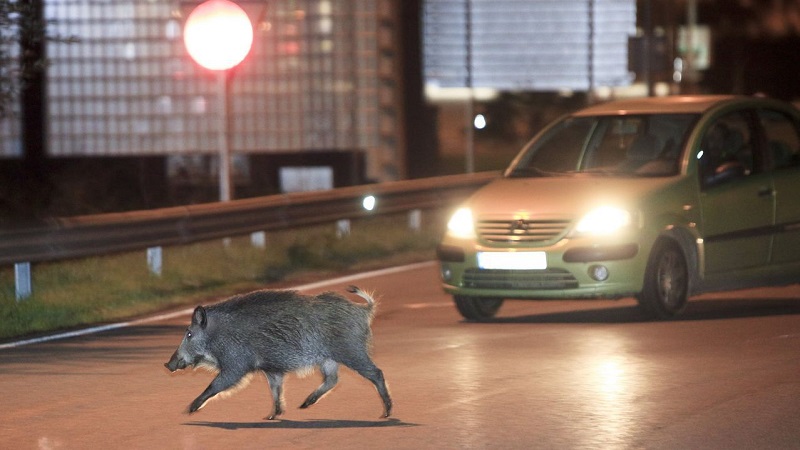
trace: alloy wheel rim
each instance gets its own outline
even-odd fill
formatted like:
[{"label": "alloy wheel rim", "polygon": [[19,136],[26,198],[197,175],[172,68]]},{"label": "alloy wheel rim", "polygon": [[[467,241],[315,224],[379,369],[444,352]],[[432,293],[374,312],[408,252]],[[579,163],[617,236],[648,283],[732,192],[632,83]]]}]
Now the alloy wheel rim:
[{"label": "alloy wheel rim", "polygon": [[672,310],[680,306],[680,303],[682,294],[681,281],[683,277],[682,269],[677,256],[674,252],[667,252],[662,258],[659,270],[659,292],[663,305]]}]

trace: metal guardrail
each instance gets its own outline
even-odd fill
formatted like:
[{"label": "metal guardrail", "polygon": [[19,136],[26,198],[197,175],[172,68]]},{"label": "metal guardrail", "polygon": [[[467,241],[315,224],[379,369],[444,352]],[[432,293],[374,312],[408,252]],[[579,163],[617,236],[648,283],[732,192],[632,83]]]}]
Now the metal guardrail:
[{"label": "metal guardrail", "polygon": [[[130,212],[59,218],[44,226],[20,230],[0,231],[0,264],[14,264],[71,259],[165,246],[184,244],[251,233],[333,222],[379,214],[386,214],[444,207],[463,199],[477,188],[499,176],[499,172],[482,172],[474,174],[455,175],[333,189],[326,191],[284,194],[223,202]],[[370,212],[361,205],[363,200],[368,194],[376,198],[375,208]]]}]

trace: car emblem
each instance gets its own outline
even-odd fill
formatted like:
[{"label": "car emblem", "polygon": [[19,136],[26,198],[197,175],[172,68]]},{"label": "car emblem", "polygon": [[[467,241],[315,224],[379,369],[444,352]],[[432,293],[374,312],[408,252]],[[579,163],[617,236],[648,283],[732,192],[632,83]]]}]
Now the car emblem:
[{"label": "car emblem", "polygon": [[511,222],[510,229],[511,233],[520,234],[524,233],[529,229],[529,225],[524,219],[518,219]]}]

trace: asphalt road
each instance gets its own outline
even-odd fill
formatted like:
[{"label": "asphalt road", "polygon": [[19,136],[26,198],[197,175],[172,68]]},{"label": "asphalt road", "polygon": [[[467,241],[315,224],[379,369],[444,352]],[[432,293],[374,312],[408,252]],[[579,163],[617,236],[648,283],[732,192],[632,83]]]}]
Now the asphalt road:
[{"label": "asphalt road", "polygon": [[737,292],[694,299],[683,319],[669,322],[645,322],[630,300],[610,301],[506,302],[496,322],[485,324],[464,323],[438,285],[436,266],[430,263],[353,280],[334,280],[332,285],[309,286],[308,292],[343,288],[350,282],[378,292],[382,302],[374,324],[374,361],[383,369],[395,403],[393,417],[381,420],[382,404],[370,383],[344,368],[337,388],[310,409],[296,409],[320,381],[319,374],[286,378],[287,411],[281,420],[265,421],[271,402],[266,380],[260,376],[228,398],[214,400],[196,414],[186,415],[186,407],[211,381],[212,375],[203,371],[169,373],[163,366],[182,337],[189,315],[144,322],[97,334],[0,350],[0,449],[57,449],[120,448],[130,449],[303,448],[551,448],[555,449],[800,448],[800,287]]}]

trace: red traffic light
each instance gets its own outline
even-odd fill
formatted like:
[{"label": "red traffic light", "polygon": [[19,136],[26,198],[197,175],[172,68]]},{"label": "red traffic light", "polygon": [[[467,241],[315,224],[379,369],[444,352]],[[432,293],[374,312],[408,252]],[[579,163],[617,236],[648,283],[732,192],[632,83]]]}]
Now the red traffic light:
[{"label": "red traffic light", "polygon": [[226,70],[236,66],[246,57],[250,50],[253,38],[253,27],[247,15],[241,7],[229,0],[209,0],[196,7],[187,18],[184,30],[184,43],[191,57],[200,65],[211,70]]}]

